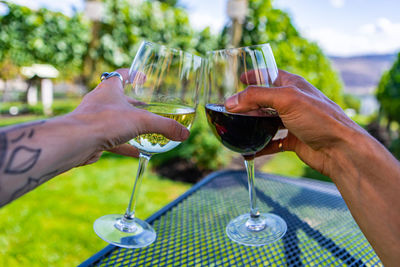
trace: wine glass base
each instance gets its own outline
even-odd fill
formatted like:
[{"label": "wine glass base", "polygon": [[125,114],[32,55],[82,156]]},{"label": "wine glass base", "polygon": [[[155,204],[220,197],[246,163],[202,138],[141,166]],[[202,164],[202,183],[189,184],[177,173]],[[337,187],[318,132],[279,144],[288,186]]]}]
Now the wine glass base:
[{"label": "wine glass base", "polygon": [[284,220],[280,217],[274,214],[268,213],[263,213],[259,215],[259,220],[265,222],[265,227],[260,227],[256,230],[250,230],[248,226],[249,225],[248,221],[250,218],[250,214],[249,213],[238,216],[234,219],[230,221],[226,228],[226,232],[229,238],[233,241],[242,245],[251,246],[261,246],[269,244],[275,242],[283,237],[287,230],[287,226]]},{"label": "wine glass base", "polygon": [[122,231],[116,227],[121,224],[124,217],[123,215],[112,214],[114,215],[106,215],[99,218],[94,222],[94,230],[99,237],[105,241],[112,244],[120,247],[131,248],[140,248],[148,246],[153,243],[156,239],[156,233],[152,227],[146,222],[142,220],[135,218],[129,221],[129,225],[127,225],[126,230]]}]

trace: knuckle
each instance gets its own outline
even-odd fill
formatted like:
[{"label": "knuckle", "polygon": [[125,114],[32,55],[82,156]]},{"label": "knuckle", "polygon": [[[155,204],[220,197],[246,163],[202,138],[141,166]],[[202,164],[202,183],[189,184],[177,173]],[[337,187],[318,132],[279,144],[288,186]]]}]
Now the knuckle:
[{"label": "knuckle", "polygon": [[261,89],[257,86],[249,86],[247,90],[246,91],[248,92],[249,96],[255,96],[259,93],[259,89]]},{"label": "knuckle", "polygon": [[290,97],[295,96],[298,92],[300,90],[296,89],[298,88],[292,85],[288,85],[290,86],[285,86],[287,87],[282,88],[282,92],[286,97]]},{"label": "knuckle", "polygon": [[299,89],[295,86],[293,85],[289,85],[285,87],[284,90],[289,94],[293,94],[297,92],[298,92]]},{"label": "knuckle", "polygon": [[249,86],[247,89],[240,94],[242,98],[241,100],[244,100],[246,102],[251,102],[257,99],[257,98],[259,94],[259,88],[255,86]]},{"label": "knuckle", "polygon": [[299,101],[299,98],[301,98],[299,89],[296,87],[292,85],[282,88],[282,101],[284,101],[285,105],[291,105]]},{"label": "knuckle", "polygon": [[304,83],[306,81],[302,76],[295,74],[291,74],[289,80],[291,84],[295,84],[295,85],[299,83]]},{"label": "knuckle", "polygon": [[141,132],[145,132],[151,129],[153,118],[151,118],[151,114],[145,111],[140,109],[134,108],[132,115],[133,118],[137,118],[135,120],[137,124],[140,127],[138,127]]}]

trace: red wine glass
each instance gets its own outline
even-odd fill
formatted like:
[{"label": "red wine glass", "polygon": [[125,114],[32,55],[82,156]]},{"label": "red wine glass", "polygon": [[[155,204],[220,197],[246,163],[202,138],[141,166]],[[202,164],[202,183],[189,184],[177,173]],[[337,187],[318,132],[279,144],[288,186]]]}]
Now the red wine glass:
[{"label": "red wine glass", "polygon": [[250,212],[239,216],[230,221],[226,228],[227,234],[231,240],[244,245],[253,246],[265,245],[276,241],[282,238],[286,232],[287,226],[284,220],[277,215],[270,213],[260,213],[256,201],[254,162],[255,154],[266,146],[275,135],[281,123],[278,113],[273,109],[268,107],[258,108],[245,113],[231,113],[226,111],[224,103],[227,98],[246,89],[249,84],[264,86],[272,86],[278,75],[278,69],[269,43],[253,46],[214,51],[207,53],[207,62],[205,67],[206,79],[205,89],[206,103],[205,107],[208,123],[214,134],[223,145],[232,151],[240,153],[243,157],[247,172],[250,203]]}]

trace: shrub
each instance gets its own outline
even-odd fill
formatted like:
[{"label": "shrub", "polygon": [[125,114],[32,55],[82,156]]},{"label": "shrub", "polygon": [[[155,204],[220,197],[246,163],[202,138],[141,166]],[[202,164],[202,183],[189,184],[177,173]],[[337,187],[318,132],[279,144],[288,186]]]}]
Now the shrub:
[{"label": "shrub", "polygon": [[342,107],[346,109],[349,108],[353,109],[358,113],[359,111],[361,106],[361,102],[360,99],[353,95],[349,94],[344,94],[344,98],[343,99],[344,103],[344,107]]},{"label": "shrub", "polygon": [[396,138],[398,139],[393,140],[390,146],[390,150],[395,157],[400,160],[400,138]]},{"label": "shrub", "polygon": [[72,111],[79,105],[80,101],[80,99],[70,99],[72,98],[69,99],[55,100],[53,106],[52,111],[54,116],[57,116],[62,115],[68,113]]},{"label": "shrub", "polygon": [[[18,102],[9,102],[5,103],[1,103],[0,110],[0,114],[5,115],[10,115],[10,107],[18,107],[18,115],[32,114],[33,115],[44,115],[43,107],[41,103],[34,105],[29,105],[24,103]],[[79,103],[81,99],[60,99],[53,102],[52,108],[53,116],[57,116],[65,114],[71,112]]]},{"label": "shrub", "polygon": [[388,120],[388,125],[393,121],[400,123],[400,53],[398,53],[397,59],[393,64],[390,70],[383,74],[379,83],[376,95],[379,102],[381,106],[381,110]]}]

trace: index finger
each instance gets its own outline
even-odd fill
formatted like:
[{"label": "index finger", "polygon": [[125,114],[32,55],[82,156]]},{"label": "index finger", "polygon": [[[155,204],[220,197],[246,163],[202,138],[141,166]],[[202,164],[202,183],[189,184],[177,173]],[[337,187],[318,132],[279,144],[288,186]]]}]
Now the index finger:
[{"label": "index finger", "polygon": [[258,68],[260,69],[255,69],[242,73],[240,77],[240,81],[245,84],[248,85],[257,85],[268,86],[272,86],[277,78],[277,74],[272,72],[271,70],[263,68]]},{"label": "index finger", "polygon": [[279,86],[296,85],[295,83],[303,79],[302,77],[288,72],[280,69],[278,69],[278,74],[277,76],[267,69],[253,69],[248,71],[241,74],[240,79],[241,82],[248,85],[259,85],[274,84],[275,86]]},{"label": "index finger", "polygon": [[[286,87],[295,86],[300,90],[306,93],[316,96],[320,97],[325,98],[321,91],[316,88],[307,81],[307,80],[300,76],[280,69],[278,69],[278,75],[275,80],[269,82],[270,87],[273,83],[273,85],[279,87]],[[263,75],[264,79],[272,77],[271,73],[270,73],[265,69],[259,69],[257,70],[251,70],[241,75],[240,79],[243,83],[251,85],[264,85],[258,81],[260,81],[260,75]]]},{"label": "index finger", "polygon": [[227,111],[237,113],[243,112],[247,112],[251,110],[256,110],[265,107],[269,107],[273,108],[278,111],[279,115],[285,114],[293,107],[293,103],[298,103],[304,96],[302,92],[297,88],[293,86],[279,87],[272,87],[274,88],[255,86],[249,86],[247,89],[231,97],[226,100],[225,105]]},{"label": "index finger", "polygon": [[143,84],[146,80],[146,76],[144,73],[137,71],[132,70],[132,73],[129,73],[130,70],[127,68],[123,68],[116,70],[123,78],[125,86],[127,83],[136,84]]},{"label": "index finger", "polygon": [[129,75],[129,69],[125,68],[120,68],[122,69],[118,69],[115,71],[122,75],[124,81],[126,81],[128,79]]},{"label": "index finger", "polygon": [[327,98],[322,92],[311,84],[304,78],[301,76],[294,74],[288,72],[283,70],[279,70],[279,74],[275,84],[282,87],[289,86],[293,86],[306,93],[310,95],[316,96],[320,98],[325,99]]},{"label": "index finger", "polygon": [[276,75],[272,75],[272,73],[266,69],[254,69],[248,71],[241,74],[240,79],[241,82],[248,85],[264,85],[268,84],[278,86],[296,85],[295,82],[301,78],[300,76],[296,75],[280,69],[278,69],[278,74],[276,78]]}]

